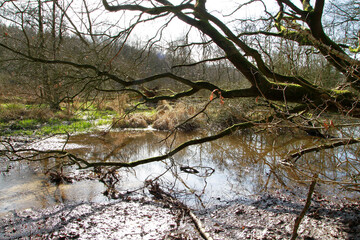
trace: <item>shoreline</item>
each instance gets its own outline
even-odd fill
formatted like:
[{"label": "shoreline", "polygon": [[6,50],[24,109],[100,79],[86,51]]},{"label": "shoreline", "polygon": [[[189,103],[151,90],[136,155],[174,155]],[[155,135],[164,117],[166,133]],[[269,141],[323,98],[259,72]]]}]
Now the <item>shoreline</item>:
[{"label": "shoreline", "polygon": [[[31,209],[10,212],[0,218],[0,239],[115,239],[202,239],[189,217],[183,215],[176,206],[146,197],[125,197],[124,199],[112,200],[108,203],[80,203],[67,205],[63,204],[48,208],[35,210]],[[289,194],[280,193],[276,196],[271,196],[266,194],[249,199],[239,199],[221,206],[216,206],[212,208],[194,212],[203,225],[208,234],[214,239],[289,239],[295,219],[304,205],[304,200],[293,197]],[[303,220],[298,231],[300,239],[360,239],[360,210],[359,203],[353,203],[341,201],[333,202],[315,194],[310,208]]]}]

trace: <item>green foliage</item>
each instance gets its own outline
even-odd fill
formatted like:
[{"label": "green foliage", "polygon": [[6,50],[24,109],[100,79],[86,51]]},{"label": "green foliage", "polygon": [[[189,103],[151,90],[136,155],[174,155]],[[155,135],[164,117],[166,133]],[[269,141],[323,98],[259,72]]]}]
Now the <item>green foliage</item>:
[{"label": "green foliage", "polygon": [[359,53],[360,51],[360,46],[359,46],[356,48],[349,47],[349,51],[353,53]]},{"label": "green foliage", "polygon": [[110,125],[112,123],[112,119],[110,118],[106,119],[99,119],[96,123],[96,125],[100,126],[105,125]]}]

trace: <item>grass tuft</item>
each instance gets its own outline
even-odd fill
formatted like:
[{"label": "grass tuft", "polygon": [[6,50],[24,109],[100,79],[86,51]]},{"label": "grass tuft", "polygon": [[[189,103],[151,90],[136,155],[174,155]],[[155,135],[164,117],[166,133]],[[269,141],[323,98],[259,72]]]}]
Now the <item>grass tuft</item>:
[{"label": "grass tuft", "polygon": [[172,107],[166,103],[162,106],[158,106],[158,111],[156,116],[156,120],[153,123],[153,128],[161,130],[170,130],[176,127],[183,131],[188,132],[193,131],[199,129],[202,125],[204,121],[203,117],[199,116],[197,118],[187,121],[189,118],[195,114],[196,110],[193,106],[189,106],[185,104],[180,102],[175,105],[175,107]]}]

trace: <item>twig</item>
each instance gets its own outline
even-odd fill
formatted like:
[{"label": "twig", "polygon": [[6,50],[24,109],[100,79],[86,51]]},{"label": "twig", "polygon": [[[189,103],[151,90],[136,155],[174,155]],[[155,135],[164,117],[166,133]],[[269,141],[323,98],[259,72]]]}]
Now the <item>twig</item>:
[{"label": "twig", "polygon": [[298,235],[297,231],[299,227],[301,222],[309,208],[310,207],[312,195],[314,191],[316,183],[317,183],[317,175],[315,175],[310,185],[308,193],[306,202],[304,208],[295,220],[295,222],[292,235],[291,240],[295,240],[296,239]]},{"label": "twig", "polygon": [[203,226],[201,222],[191,210],[191,209],[174,197],[170,194],[161,189],[159,184],[158,183],[151,180],[148,180],[146,183],[148,186],[150,194],[152,194],[156,199],[161,200],[172,205],[178,209],[179,210],[183,211],[183,213],[187,214],[192,220],[203,239],[208,240],[213,240],[209,233],[207,233]]},{"label": "twig", "polygon": [[202,237],[206,240],[213,240],[213,239],[206,231],[203,227],[201,222],[191,210],[188,210],[188,213],[190,217],[196,226],[198,230]]},{"label": "twig", "polygon": [[176,133],[176,130],[180,128],[183,125],[187,123],[195,118],[202,113],[206,112],[205,111],[212,101],[208,101],[202,109],[189,118],[188,118],[184,121],[174,127],[173,127],[167,137],[162,140],[159,142],[163,142],[165,141],[169,138],[175,133]]}]

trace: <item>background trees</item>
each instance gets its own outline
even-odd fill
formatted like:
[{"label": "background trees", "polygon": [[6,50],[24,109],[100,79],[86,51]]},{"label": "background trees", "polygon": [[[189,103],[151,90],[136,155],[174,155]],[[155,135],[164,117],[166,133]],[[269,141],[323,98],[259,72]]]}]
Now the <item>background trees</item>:
[{"label": "background trees", "polygon": [[[0,44],[3,63],[8,72],[17,74],[16,80],[35,86],[38,96],[56,110],[62,101],[83,94],[92,97],[100,92],[131,92],[147,102],[157,102],[161,100],[177,100],[192,96],[201,96],[200,93],[227,101],[231,99],[245,99],[244,105],[256,104],[251,115],[245,113],[241,123],[237,123],[212,136],[187,142],[161,156],[134,163],[108,163],[104,165],[130,166],[168,158],[188,146],[218,139],[240,128],[255,128],[259,126],[265,128],[287,127],[300,129],[327,142],[307,151],[314,151],[358,142],[357,134],[345,135],[349,141],[339,140],[335,142],[326,135],[330,127],[337,128],[331,118],[359,117],[358,93],[360,89],[359,70],[356,2],[348,1],[336,2],[316,0],[313,5],[308,0],[298,1],[283,0],[271,1],[226,2],[220,11],[214,1],[172,1],[164,0],[142,1],[111,1],[103,0],[101,4],[91,4],[85,0],[76,3],[71,1],[28,1],[22,3],[7,1],[1,5],[3,23]],[[161,95],[149,95],[145,92],[157,86]],[[131,38],[141,34],[147,36],[142,39]],[[236,101],[235,107],[242,110],[242,106]],[[172,36],[179,33],[173,27],[181,30],[182,35]],[[84,165],[91,167],[100,163]],[[299,151],[300,156],[306,152]]]}]

